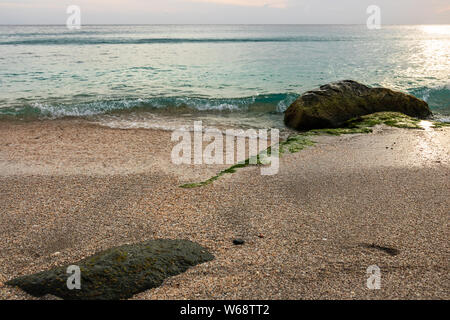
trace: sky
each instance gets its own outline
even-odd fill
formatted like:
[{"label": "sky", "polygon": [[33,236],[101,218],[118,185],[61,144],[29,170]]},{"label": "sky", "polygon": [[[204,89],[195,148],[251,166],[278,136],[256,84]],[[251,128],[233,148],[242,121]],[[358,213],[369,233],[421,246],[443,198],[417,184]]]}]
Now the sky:
[{"label": "sky", "polygon": [[68,16],[66,10],[69,5],[78,5],[81,9],[81,24],[88,24],[365,24],[368,17],[366,10],[369,5],[376,5],[380,7],[382,24],[450,24],[450,0],[444,0],[266,0],[69,0],[0,0],[0,24],[65,24]]}]

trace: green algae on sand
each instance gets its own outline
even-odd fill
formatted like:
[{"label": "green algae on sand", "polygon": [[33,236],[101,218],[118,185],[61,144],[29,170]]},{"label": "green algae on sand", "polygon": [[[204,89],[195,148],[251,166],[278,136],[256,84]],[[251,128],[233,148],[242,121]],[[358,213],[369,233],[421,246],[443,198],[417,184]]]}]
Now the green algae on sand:
[{"label": "green algae on sand", "polygon": [[[374,126],[379,125],[408,129],[415,129],[424,130],[419,124],[420,120],[398,112],[380,112],[366,115],[348,120],[342,127],[336,128],[315,129],[294,134],[290,136],[284,141],[280,142],[279,147],[280,156],[286,153],[295,153],[315,144],[310,138],[311,136],[326,135],[330,135],[339,136],[345,134],[362,134],[371,133]],[[192,183],[184,184],[179,187],[184,188],[195,188],[205,186],[210,184],[217,180],[224,175],[235,173],[238,169],[247,167],[251,165],[264,165],[261,160],[261,154],[271,155],[271,146],[268,149],[255,156],[257,161],[250,161],[251,157],[220,172],[216,175],[204,181]],[[446,125],[435,122],[433,126]]]}]

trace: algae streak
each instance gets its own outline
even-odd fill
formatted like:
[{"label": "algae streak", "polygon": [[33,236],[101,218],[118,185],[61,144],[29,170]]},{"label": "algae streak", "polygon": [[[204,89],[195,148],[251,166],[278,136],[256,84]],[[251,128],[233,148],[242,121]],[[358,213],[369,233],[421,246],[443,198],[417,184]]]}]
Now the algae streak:
[{"label": "algae streak", "polygon": [[[393,127],[409,129],[415,129],[424,130],[419,124],[420,120],[398,112],[379,112],[359,117],[348,120],[342,127],[337,128],[315,129],[303,132],[289,136],[285,141],[279,143],[280,156],[285,153],[295,153],[315,144],[310,138],[311,136],[326,135],[332,135],[339,136],[345,134],[365,134],[373,132],[372,127],[379,125],[385,125]],[[200,182],[181,185],[180,188],[193,188],[205,186],[217,180],[223,175],[235,173],[238,169],[250,166],[251,161],[248,159],[220,172],[207,180]],[[262,165],[260,159],[260,155],[256,155],[257,161],[255,165]],[[435,127],[447,125],[446,124],[434,122]],[[268,155],[272,154],[270,146],[266,151]]]}]

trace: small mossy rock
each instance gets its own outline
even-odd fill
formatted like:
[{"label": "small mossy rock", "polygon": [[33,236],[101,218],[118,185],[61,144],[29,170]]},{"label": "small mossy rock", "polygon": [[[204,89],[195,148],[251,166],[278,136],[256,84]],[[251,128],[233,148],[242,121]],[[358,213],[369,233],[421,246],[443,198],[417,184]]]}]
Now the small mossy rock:
[{"label": "small mossy rock", "polygon": [[19,287],[30,294],[39,297],[49,294],[65,299],[74,300],[113,300],[129,298],[138,293],[161,285],[166,278],[185,272],[188,268],[214,259],[214,256],[207,252],[206,249],[195,243],[187,240],[152,240],[137,244],[127,245],[109,249],[73,264],[80,267],[81,275],[81,289],[68,290],[67,281],[70,274],[66,273],[68,266],[61,267],[31,275],[20,277],[7,282],[8,285]]},{"label": "small mossy rock", "polygon": [[285,112],[285,124],[289,127],[299,130],[305,130],[325,128],[335,128],[341,126],[348,120],[357,117],[374,113],[387,111],[400,112],[412,117],[425,118],[432,114],[427,103],[411,95],[384,88],[372,88],[351,80],[345,80],[328,84],[314,90],[306,92],[297,99]]}]

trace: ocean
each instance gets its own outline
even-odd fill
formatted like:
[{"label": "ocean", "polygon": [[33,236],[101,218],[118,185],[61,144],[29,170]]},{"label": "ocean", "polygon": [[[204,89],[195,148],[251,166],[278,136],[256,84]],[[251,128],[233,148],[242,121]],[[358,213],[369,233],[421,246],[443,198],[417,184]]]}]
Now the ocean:
[{"label": "ocean", "polygon": [[365,26],[347,25],[96,25],[85,25],[80,30],[70,31],[64,26],[0,26],[0,119],[35,120],[68,117],[81,117],[102,125],[119,128],[155,128],[170,129],[183,124],[189,124],[193,119],[206,121],[206,125],[251,128],[283,128],[283,111],[303,92],[336,80],[351,79],[372,86],[382,86],[412,94],[427,101],[438,119],[450,121],[450,25],[383,26],[381,30],[368,30]]}]

